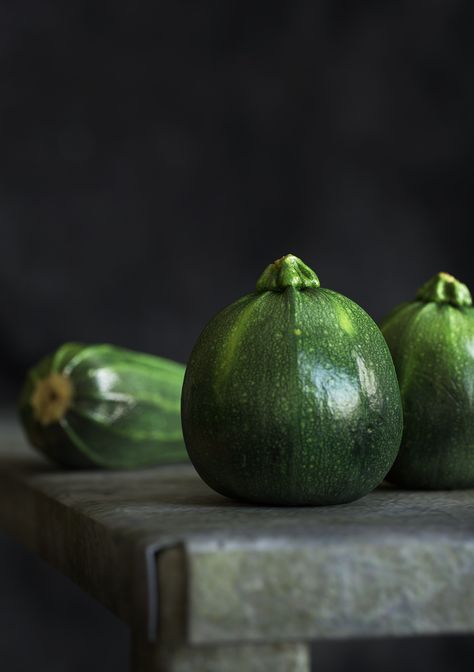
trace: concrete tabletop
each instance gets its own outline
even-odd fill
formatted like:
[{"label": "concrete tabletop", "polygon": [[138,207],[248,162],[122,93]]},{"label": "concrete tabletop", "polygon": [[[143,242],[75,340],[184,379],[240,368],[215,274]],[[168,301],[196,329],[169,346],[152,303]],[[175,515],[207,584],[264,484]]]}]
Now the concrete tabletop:
[{"label": "concrete tabletop", "polygon": [[[60,470],[29,448],[16,427],[6,426],[0,434],[0,527],[51,563],[128,622],[143,641],[183,638],[187,646],[236,647],[259,645],[275,647],[324,638],[464,632],[474,632],[474,491],[432,492],[400,491],[385,485],[357,502],[329,507],[254,507],[229,500],[213,492],[201,481],[191,465],[175,465],[130,472]],[[299,663],[282,662],[281,670],[307,670],[299,649]],[[155,668],[148,669],[187,670],[186,664]],[[297,649],[278,649],[278,660]],[[202,669],[232,669],[217,663]]]}]

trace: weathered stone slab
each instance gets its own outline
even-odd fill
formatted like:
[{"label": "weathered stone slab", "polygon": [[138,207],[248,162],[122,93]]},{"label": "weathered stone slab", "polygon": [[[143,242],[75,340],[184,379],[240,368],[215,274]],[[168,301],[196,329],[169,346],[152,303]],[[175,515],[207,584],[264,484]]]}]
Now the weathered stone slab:
[{"label": "weathered stone slab", "polygon": [[377,539],[365,534],[354,536],[349,532],[347,538],[337,535],[305,542],[296,547],[282,539],[265,539],[260,544],[193,541],[186,548],[188,572],[188,625],[189,641],[197,643],[235,640],[262,641],[366,637],[447,632],[474,632],[474,541],[451,539],[430,535],[409,539],[390,534]]},{"label": "weathered stone slab", "polygon": [[[157,635],[159,622],[179,585],[183,584],[187,642],[194,645],[262,642],[396,634],[474,631],[474,491],[444,492],[402,492],[386,486],[349,505],[319,508],[254,507],[227,500],[205,487],[190,465],[169,466],[134,472],[60,471],[30,450],[16,433],[0,436],[0,525],[99,599],[140,632],[148,625],[150,637]],[[183,556],[179,571],[156,570],[156,563],[171,547]],[[174,587],[168,594],[162,589],[168,579]]]}]

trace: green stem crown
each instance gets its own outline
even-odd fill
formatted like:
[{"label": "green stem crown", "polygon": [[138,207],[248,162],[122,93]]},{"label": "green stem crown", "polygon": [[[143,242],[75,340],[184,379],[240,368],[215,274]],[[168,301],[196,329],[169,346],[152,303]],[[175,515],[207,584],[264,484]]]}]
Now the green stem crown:
[{"label": "green stem crown", "polygon": [[301,290],[312,288],[319,288],[320,282],[316,274],[296,256],[289,254],[278,259],[268,266],[257,281],[256,289],[258,292],[271,291],[279,292],[283,291],[288,287],[292,287],[296,289]]},{"label": "green stem crown", "polygon": [[440,272],[427,281],[417,292],[416,298],[422,301],[426,302],[447,303],[457,307],[465,307],[472,306],[472,298],[468,287],[448,273]]}]

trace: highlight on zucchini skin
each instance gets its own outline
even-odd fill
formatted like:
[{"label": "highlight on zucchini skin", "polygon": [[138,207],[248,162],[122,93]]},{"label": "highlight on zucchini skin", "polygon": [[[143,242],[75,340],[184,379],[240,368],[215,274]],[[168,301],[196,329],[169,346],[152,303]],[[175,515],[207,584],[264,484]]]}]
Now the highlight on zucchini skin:
[{"label": "highlight on zucchini skin", "polygon": [[182,364],[158,357],[133,351],[107,344],[89,345],[66,343],[41,361],[29,371],[19,400],[19,415],[24,430],[32,445],[59,465],[74,468],[98,467],[116,469],[129,469],[188,460],[182,435],[180,415],[180,397],[185,368]]}]

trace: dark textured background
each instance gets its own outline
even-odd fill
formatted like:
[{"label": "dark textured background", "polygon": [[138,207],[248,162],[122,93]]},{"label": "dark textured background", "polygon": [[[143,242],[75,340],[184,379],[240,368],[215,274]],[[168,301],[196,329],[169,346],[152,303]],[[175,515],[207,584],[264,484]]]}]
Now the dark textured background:
[{"label": "dark textured background", "polygon": [[[470,170],[474,159],[473,5],[459,0],[427,0],[360,2],[294,0],[286,3],[224,2],[26,1],[0,3],[0,392],[4,405],[13,404],[26,367],[65,340],[108,341],[185,361],[202,326],[215,311],[251,289],[264,266],[278,256],[293,251],[317,270],[323,285],[344,292],[378,318],[438,270],[447,270],[474,287],[471,237],[473,210]],[[0,544],[0,668],[11,671],[126,669],[126,639],[122,625],[5,539]],[[326,646],[320,669],[338,670],[349,661],[368,670],[428,661],[432,670],[458,670],[474,651],[472,639]],[[113,640],[116,653],[106,653]]]}]

